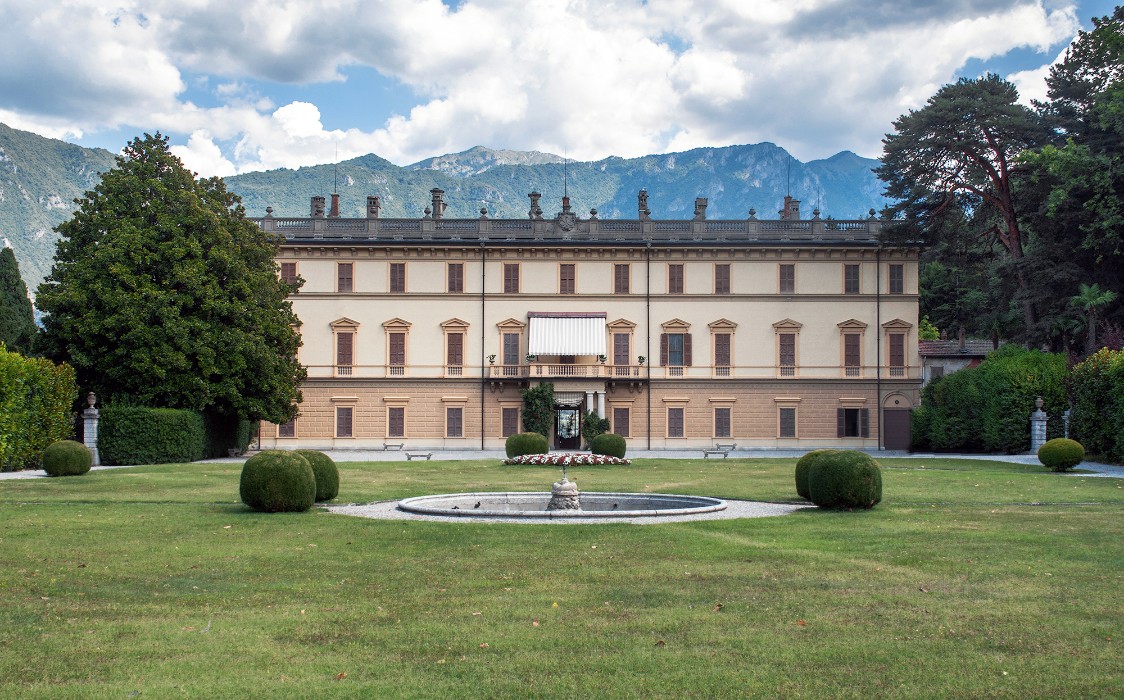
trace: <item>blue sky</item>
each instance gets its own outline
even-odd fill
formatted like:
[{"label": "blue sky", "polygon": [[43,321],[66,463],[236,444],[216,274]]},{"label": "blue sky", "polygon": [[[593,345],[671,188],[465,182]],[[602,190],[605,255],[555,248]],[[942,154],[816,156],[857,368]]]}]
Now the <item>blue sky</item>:
[{"label": "blue sky", "polygon": [[81,144],[119,150],[133,135],[165,132],[187,165],[205,175],[307,165],[375,153],[401,165],[483,144],[496,149],[541,150],[586,160],[770,140],[804,160],[829,157],[842,149],[877,158],[881,139],[898,115],[919,106],[942,85],[959,77],[997,71],[1017,84],[1026,98],[1042,97],[1044,72],[1091,17],[1111,14],[1115,3],[1084,0],[628,0],[334,0],[318,3],[121,0],[46,3],[36,0],[0,0],[0,21],[10,29],[0,47],[0,123]]}]

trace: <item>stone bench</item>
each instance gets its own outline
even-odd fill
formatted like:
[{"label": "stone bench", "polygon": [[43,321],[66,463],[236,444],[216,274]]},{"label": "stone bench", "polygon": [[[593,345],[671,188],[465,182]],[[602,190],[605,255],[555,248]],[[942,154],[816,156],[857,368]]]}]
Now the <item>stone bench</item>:
[{"label": "stone bench", "polygon": [[406,452],[406,456],[408,461],[410,461],[415,458],[423,458],[427,461],[430,461],[432,454],[431,452]]},{"label": "stone bench", "polygon": [[402,450],[404,446],[404,443],[388,443],[384,442],[383,447],[384,451],[391,450]]},{"label": "stone bench", "polygon": [[736,448],[736,443],[716,443],[715,449],[719,450],[723,450],[727,452],[732,451]]},{"label": "stone bench", "polygon": [[728,454],[728,450],[720,449],[714,449],[712,450],[704,450],[704,459],[708,459],[712,455],[720,455],[724,458],[727,458]]}]

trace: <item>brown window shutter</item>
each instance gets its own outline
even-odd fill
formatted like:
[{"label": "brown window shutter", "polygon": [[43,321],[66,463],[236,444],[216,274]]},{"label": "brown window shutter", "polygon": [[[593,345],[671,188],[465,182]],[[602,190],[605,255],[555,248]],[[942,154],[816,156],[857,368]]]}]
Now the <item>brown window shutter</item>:
[{"label": "brown window shutter", "polygon": [[837,411],[837,437],[841,438],[845,437],[846,427],[846,422],[845,413],[846,409],[838,408]]},{"label": "brown window shutter", "polygon": [[461,366],[463,363],[463,335],[458,333],[448,335],[448,341],[447,364],[451,366]]},{"label": "brown window shutter", "polygon": [[686,332],[683,336],[683,360],[684,366],[692,366],[692,335]]},{"label": "brown window shutter", "polygon": [[730,365],[730,335],[723,333],[714,335],[715,345],[715,366],[725,367]]},{"label": "brown window shutter", "polygon": [[860,436],[864,438],[869,437],[869,409],[860,409],[859,417],[860,423]]},{"label": "brown window shutter", "polygon": [[668,356],[669,352],[668,347],[668,333],[661,333],[660,338],[660,366],[667,366],[668,362]]},{"label": "brown window shutter", "polygon": [[353,357],[353,333],[341,333],[337,335],[337,365],[351,365]]}]

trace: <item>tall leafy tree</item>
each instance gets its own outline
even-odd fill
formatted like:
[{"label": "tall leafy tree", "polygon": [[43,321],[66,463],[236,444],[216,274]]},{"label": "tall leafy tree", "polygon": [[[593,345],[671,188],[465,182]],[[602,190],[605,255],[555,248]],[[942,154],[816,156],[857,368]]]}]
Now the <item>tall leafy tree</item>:
[{"label": "tall leafy tree", "polygon": [[1091,355],[1097,350],[1096,333],[1099,315],[1105,307],[1109,306],[1118,296],[1116,292],[1102,289],[1098,284],[1080,284],[1078,295],[1071,298],[1071,304],[1077,307],[1086,315],[1087,336],[1085,351],[1086,355]]},{"label": "tall leafy tree", "polygon": [[36,332],[33,309],[26,286],[21,277],[14,251],[7,246],[0,250],[0,342],[6,345],[8,349],[27,355],[31,352],[33,342]]},{"label": "tall leafy tree", "polygon": [[1018,92],[1011,83],[991,74],[978,79],[963,79],[940,89],[920,110],[912,110],[894,121],[894,132],[885,136],[882,164],[875,172],[886,184],[886,196],[898,201],[885,212],[892,217],[903,219],[908,226],[932,237],[945,227],[949,216],[974,227],[978,235],[998,242],[1013,264],[1010,268],[1017,282],[1024,324],[1034,325],[1035,310],[1026,293],[1030,283],[1020,264],[1025,256],[1025,239],[1013,194],[1018,154],[1043,143],[1049,135],[1041,118],[1018,101]]},{"label": "tall leafy tree", "polygon": [[60,239],[52,272],[38,289],[37,300],[45,313],[44,351],[69,362],[77,369],[81,388],[95,390],[108,400],[124,400],[141,405],[185,408],[281,423],[294,416],[305,369],[296,361],[298,322],[286,297],[294,289],[279,280],[275,259],[279,242],[246,219],[240,201],[219,178],[196,179],[169,150],[167,137],[146,135],[128,144],[113,169],[103,174],[99,185],[80,199],[74,216],[59,226]]}]

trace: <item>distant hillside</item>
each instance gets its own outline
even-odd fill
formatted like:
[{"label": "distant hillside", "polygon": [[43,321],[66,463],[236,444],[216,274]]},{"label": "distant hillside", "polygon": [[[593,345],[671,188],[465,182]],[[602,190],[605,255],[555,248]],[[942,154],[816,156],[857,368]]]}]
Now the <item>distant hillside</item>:
[{"label": "distant hillside", "polygon": [[73,200],[94,187],[99,180],[99,173],[114,166],[114,155],[104,149],[87,149],[58,140],[46,138],[0,124],[0,246],[7,239],[14,251],[23,277],[31,290],[50,272],[57,238],[53,228],[70,217],[74,207]]},{"label": "distant hillside", "polygon": [[[445,190],[449,218],[475,218],[484,205],[492,217],[525,218],[529,208],[528,191],[539,190],[545,215],[552,218],[558,211],[566,182],[575,212],[584,217],[594,207],[601,218],[636,218],[638,189],[647,188],[653,218],[691,218],[696,196],[709,198],[708,218],[745,218],[752,207],[760,218],[775,218],[787,191],[802,201],[802,214],[809,219],[814,209],[838,219],[866,218],[868,209],[884,207],[881,184],[870,170],[879,163],[845,151],[825,160],[802,163],[773,143],[698,149],[678,153],[566,163],[557,155],[475,147],[464,152],[434,157],[403,168],[372,154],[339,163],[252,173],[226,178],[229,189],[241,195],[249,216],[262,216],[271,205],[276,216],[308,216],[310,196],[330,194],[336,181],[343,217],[364,217],[367,195],[381,196],[383,217],[421,217],[434,186]],[[0,236],[10,240],[29,288],[34,289],[50,269],[57,237],[52,228],[70,216],[74,200],[98,183],[98,173],[114,166],[113,155],[102,149],[87,149],[0,125]]]}]

